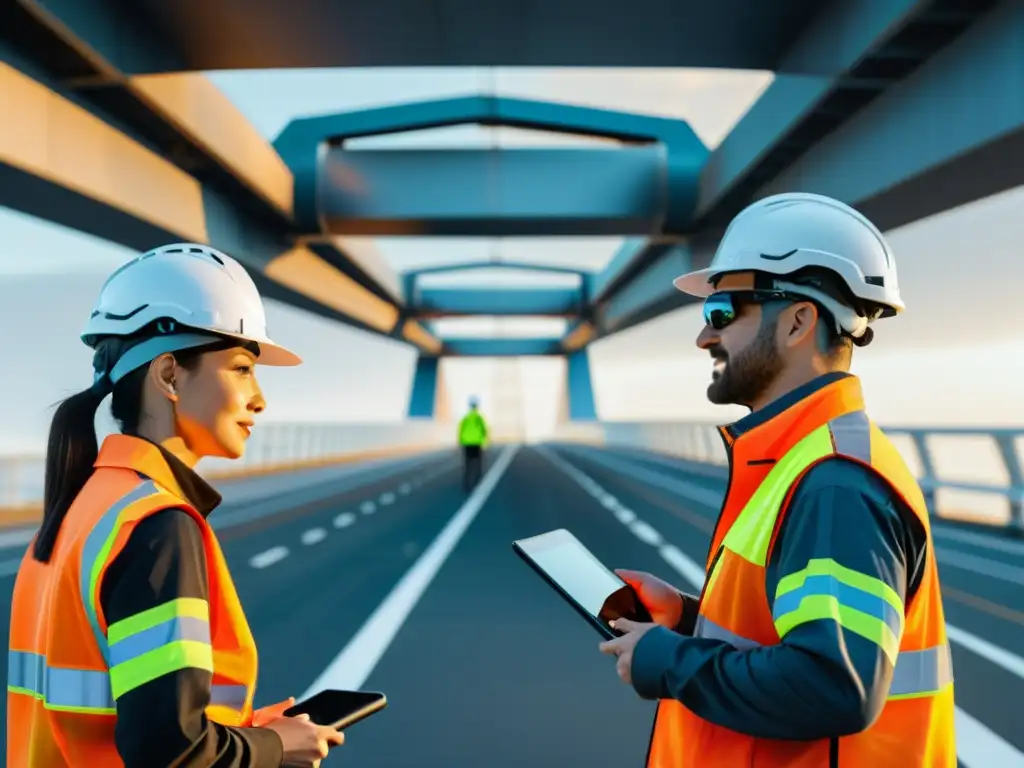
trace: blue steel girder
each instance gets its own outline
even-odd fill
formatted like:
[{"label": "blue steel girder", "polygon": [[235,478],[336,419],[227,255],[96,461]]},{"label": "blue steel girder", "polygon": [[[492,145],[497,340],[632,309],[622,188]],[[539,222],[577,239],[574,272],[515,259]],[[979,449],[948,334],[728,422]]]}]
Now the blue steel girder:
[{"label": "blue steel girder", "polygon": [[[6,64],[47,87],[55,97],[79,107],[130,140],[106,140],[101,150],[88,142],[104,129],[84,123],[70,152],[106,153],[116,165],[107,171],[106,185],[118,184],[119,176],[137,175],[136,183],[144,188],[133,201],[119,198],[110,206],[90,197],[87,184],[72,184],[61,191],[52,173],[13,175],[15,162],[0,172],[13,181],[4,184],[15,192],[9,206],[135,249],[144,249],[171,239],[205,239],[244,261],[268,295],[292,305],[365,328],[365,324],[275,279],[265,278],[265,265],[294,245],[292,182],[290,171],[268,143],[200,72],[176,78],[135,78],[136,66],[175,69],[183,61],[137,12],[105,2],[83,4],[74,0],[20,0],[5,5],[0,21],[5,34],[0,42],[0,66]],[[395,306],[398,300],[336,245],[324,242],[310,249],[379,300],[367,304]],[[164,188],[168,198],[159,228],[130,212],[150,191]],[[190,182],[201,189],[202,224],[185,227],[172,220],[195,218],[196,203],[175,199]],[[139,156],[148,152],[159,156],[161,168]],[[375,331],[381,332],[382,316],[373,309]],[[164,183],[150,181],[146,176],[160,176]],[[57,164],[60,151],[46,162]],[[6,105],[14,113],[21,108],[12,103]],[[64,171],[76,164],[64,162]]]},{"label": "blue steel girder", "polygon": [[[192,176],[155,150],[142,136],[65,87],[53,76],[27,60],[4,41],[0,41],[0,87],[6,110],[21,117],[18,130],[0,131],[0,205],[71,228],[139,252],[170,242],[189,241],[207,243],[236,257],[246,268],[264,296],[373,333],[389,335],[401,324],[397,299],[377,296],[338,270],[331,269],[310,250],[297,245],[279,217],[268,216],[240,202],[221,186]],[[416,345],[427,350],[439,345],[436,339],[419,333]]]},{"label": "blue steel girder", "polygon": [[422,418],[431,419],[435,417],[439,385],[439,370],[440,360],[437,356],[421,355],[417,357],[407,411],[407,418]]},{"label": "blue steel girder", "polygon": [[[590,280],[601,337],[694,301],[670,286],[670,272],[702,268],[709,263],[729,217],[751,201],[773,193],[795,190],[824,193],[854,205],[885,230],[1024,184],[1024,163],[1012,161],[1024,154],[1024,101],[1006,96],[1019,92],[1024,73],[1019,44],[1024,37],[1024,6],[1015,1],[964,3],[960,11],[943,13],[904,1],[887,5],[853,4],[868,10],[861,35],[852,35],[833,53],[821,42],[822,67],[860,39],[875,45],[835,78],[777,79],[716,150],[702,176],[702,205],[695,231],[683,244],[628,242],[605,271]],[[853,105],[851,93],[863,92],[856,112],[810,97],[828,92]],[[893,80],[868,80],[865,73],[890,67]],[[856,8],[842,3],[828,13],[850,15]],[[880,33],[870,38],[869,16]],[[885,25],[882,10],[897,14]],[[823,121],[830,128],[826,136],[819,134]],[[813,49],[808,42],[802,55],[809,58]],[[753,187],[743,187],[746,178],[757,180]]]},{"label": "blue steel girder", "polygon": [[687,174],[685,184],[681,177],[666,179],[666,150],[661,144],[614,148],[458,149],[356,150],[330,146],[324,154],[317,181],[318,223],[332,235],[429,236],[579,236],[660,235],[668,224],[681,227],[687,213],[676,204],[687,200],[686,187],[696,182],[696,163]]},{"label": "blue steel girder", "polygon": [[[842,0],[823,8],[786,55],[780,69],[803,74],[779,74],[711,156],[701,174],[697,219],[699,227],[722,227],[782,171],[883,94],[911,77],[921,66],[997,6],[999,0],[972,0],[950,5],[926,0],[892,0],[882,3]],[[961,110],[950,100],[941,112]]]},{"label": "blue steel girder", "polygon": [[505,338],[444,338],[444,356],[459,357],[508,357],[531,356],[552,356],[564,354],[560,338]]},{"label": "blue steel girder", "polygon": [[584,348],[566,355],[567,368],[566,383],[566,393],[568,409],[568,417],[570,421],[593,421],[597,419],[597,414],[593,389],[588,350]]},{"label": "blue steel girder", "polygon": [[406,308],[408,316],[417,319],[429,319],[450,316],[480,315],[501,316],[541,316],[578,317],[584,309],[583,287],[557,288],[542,287],[534,288],[422,288],[418,290],[416,301],[409,303]]},{"label": "blue steel girder", "polygon": [[[407,270],[400,274],[406,303],[411,305],[419,301],[420,282],[419,278],[423,275],[452,273],[479,270],[507,270],[574,275],[579,277],[581,288],[586,291],[586,281],[591,273],[577,268],[542,263],[494,261],[476,261],[470,262],[444,264]],[[584,300],[589,296],[585,292]]]},{"label": "blue steel girder", "polygon": [[[909,76],[892,87],[758,190],[758,197],[793,188],[830,195],[856,206],[885,231],[1024,184],[1024,99],[1021,95],[1024,82],[1024,5],[1017,0],[1004,0]],[[971,2],[971,13],[984,5]]]},{"label": "blue steel girder", "polygon": [[[696,201],[696,180],[709,152],[686,122],[558,103],[486,96],[467,97],[421,102],[293,120],[273,143],[294,174],[296,219],[304,233],[321,232],[324,213],[358,213],[361,207],[386,205],[389,201],[363,197],[377,185],[407,196],[389,203],[406,206],[405,232],[437,231],[445,219],[459,219],[459,212],[443,208],[444,197],[460,191],[437,173],[462,163],[463,180],[478,185],[487,167],[476,153],[463,151],[439,152],[392,150],[387,153],[343,150],[346,139],[474,123],[490,126],[505,126],[607,138],[627,144],[618,174],[612,172],[608,179],[631,179],[642,199],[660,186],[664,191],[664,204],[657,221],[661,231],[682,232],[688,227]],[[500,150],[513,175],[527,182],[534,198],[558,205],[571,203],[550,200],[544,192],[544,185],[561,181],[544,174],[537,179],[537,150]],[[571,153],[549,150],[545,157],[568,167],[570,154],[576,156],[578,169],[594,177],[594,158],[600,156],[606,166],[610,159],[605,151],[581,150]],[[350,199],[349,208],[323,210],[324,189]],[[403,170],[419,182],[398,187]],[[658,157],[657,182],[650,180],[653,158]],[[567,219],[579,218],[580,210],[569,206]],[[523,222],[510,224],[513,234],[522,234]],[[335,156],[345,158],[345,166],[329,162]],[[383,232],[394,232],[398,222],[392,221]],[[477,219],[483,211],[475,207],[469,219]],[[457,202],[481,205],[480,201],[468,198]],[[377,232],[363,223],[361,233]],[[358,172],[373,172],[367,181]],[[416,167],[428,166],[425,177]],[[557,221],[559,211],[545,217]],[[602,188],[613,194],[607,181]],[[647,145],[660,144],[660,151]],[[526,205],[525,195],[517,203]],[[491,228],[489,234],[503,234]]]}]

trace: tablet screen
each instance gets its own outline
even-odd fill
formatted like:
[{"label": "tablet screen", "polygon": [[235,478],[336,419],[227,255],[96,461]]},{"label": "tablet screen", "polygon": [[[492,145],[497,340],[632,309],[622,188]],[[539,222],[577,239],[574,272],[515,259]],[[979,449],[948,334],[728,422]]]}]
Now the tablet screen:
[{"label": "tablet screen", "polygon": [[615,618],[624,617],[642,621],[650,621],[649,616],[630,587],[604,565],[574,536],[563,528],[516,542],[522,552],[582,609],[605,624]]}]

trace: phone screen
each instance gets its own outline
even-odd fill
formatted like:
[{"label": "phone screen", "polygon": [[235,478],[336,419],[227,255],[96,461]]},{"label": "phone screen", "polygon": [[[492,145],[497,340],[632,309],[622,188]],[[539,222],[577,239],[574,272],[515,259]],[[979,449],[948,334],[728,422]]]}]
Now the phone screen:
[{"label": "phone screen", "polygon": [[651,621],[649,613],[639,600],[633,589],[609,569],[573,535],[563,528],[517,542],[522,551],[574,602],[587,613],[606,626],[616,618],[626,618],[636,621]]},{"label": "phone screen", "polygon": [[321,725],[331,725],[340,728],[355,723],[387,705],[384,693],[376,692],[326,690],[318,693],[306,700],[298,703],[284,713],[289,716],[300,714],[309,714],[311,722]]}]

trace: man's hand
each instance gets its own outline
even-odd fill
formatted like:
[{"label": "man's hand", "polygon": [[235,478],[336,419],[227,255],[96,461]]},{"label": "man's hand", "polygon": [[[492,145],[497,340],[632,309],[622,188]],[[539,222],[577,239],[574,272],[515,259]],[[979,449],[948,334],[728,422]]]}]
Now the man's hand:
[{"label": "man's hand", "polygon": [[599,649],[602,653],[617,656],[616,670],[622,681],[628,685],[632,684],[631,670],[634,650],[637,643],[648,631],[657,625],[653,623],[636,623],[620,618],[611,623],[614,628],[625,633],[620,637],[601,643]]},{"label": "man's hand", "polygon": [[684,601],[680,592],[666,582],[648,573],[616,568],[615,573],[635,590],[640,600],[648,610],[655,622],[669,629],[675,629],[682,618],[684,607]]}]

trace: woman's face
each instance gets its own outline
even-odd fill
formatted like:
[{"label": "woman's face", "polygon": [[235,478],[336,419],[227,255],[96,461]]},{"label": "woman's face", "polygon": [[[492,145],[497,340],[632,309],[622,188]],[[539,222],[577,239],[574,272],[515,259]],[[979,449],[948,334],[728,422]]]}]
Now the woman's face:
[{"label": "woman's face", "polygon": [[246,441],[254,424],[255,415],[265,410],[265,402],[255,376],[256,356],[241,346],[230,349],[205,353],[200,357],[198,366],[192,371],[179,368],[175,377],[177,394],[176,413],[176,431],[184,440],[189,450],[198,457],[209,456],[236,459],[243,455]]}]

